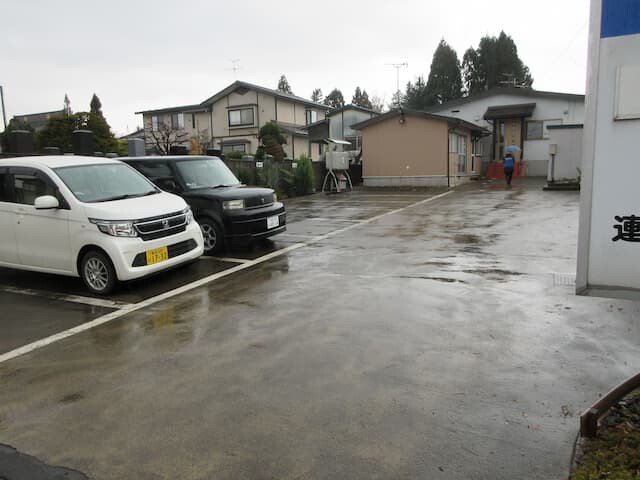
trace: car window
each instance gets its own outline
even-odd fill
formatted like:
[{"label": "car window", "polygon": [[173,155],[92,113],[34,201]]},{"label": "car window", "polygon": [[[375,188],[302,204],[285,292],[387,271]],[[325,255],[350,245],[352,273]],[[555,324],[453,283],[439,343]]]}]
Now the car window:
[{"label": "car window", "polygon": [[153,181],[159,179],[172,178],[173,176],[170,166],[166,162],[145,161],[140,162],[136,162],[132,165],[139,171],[145,175],[145,176]]},{"label": "car window", "polygon": [[33,205],[36,198],[43,195],[56,195],[56,189],[54,186],[35,175],[35,173],[13,173],[13,185],[15,200],[16,203],[31,205]]},{"label": "car window", "polygon": [[194,189],[210,187],[237,185],[240,183],[231,170],[219,159],[207,158],[198,158],[196,159],[182,160],[176,161],[176,167],[184,181],[187,189]]},{"label": "car window", "polygon": [[143,196],[158,193],[158,189],[140,173],[123,163],[80,165],[56,168],[55,172],[78,200],[89,203],[116,200]]},{"label": "car window", "polygon": [[0,169],[0,201],[8,202],[11,201],[10,196],[10,187],[9,183],[10,179],[6,168],[4,171]]}]

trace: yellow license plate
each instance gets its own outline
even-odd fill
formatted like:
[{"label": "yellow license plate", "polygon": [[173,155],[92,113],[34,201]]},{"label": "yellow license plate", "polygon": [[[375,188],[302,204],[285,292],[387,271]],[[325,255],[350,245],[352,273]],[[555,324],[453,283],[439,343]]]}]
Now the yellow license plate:
[{"label": "yellow license plate", "polygon": [[169,259],[167,246],[151,250],[146,251],[146,255],[147,265],[158,263]]}]

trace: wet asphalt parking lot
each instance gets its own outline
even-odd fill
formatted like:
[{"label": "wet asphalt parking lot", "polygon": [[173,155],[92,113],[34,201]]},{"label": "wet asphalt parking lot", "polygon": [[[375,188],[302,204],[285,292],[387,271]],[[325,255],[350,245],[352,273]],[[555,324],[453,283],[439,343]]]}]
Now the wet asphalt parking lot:
[{"label": "wet asphalt parking lot", "polygon": [[47,478],[64,468],[68,478],[135,479],[357,479],[368,478],[519,479],[561,478],[566,475],[581,412],[600,395],[639,370],[640,310],[639,302],[574,296],[574,284],[579,194],[575,192],[542,192],[542,182],[526,179],[507,190],[500,182],[478,182],[449,192],[368,190],[332,195],[319,194],[287,202],[289,231],[247,251],[231,251],[223,257],[203,258],[190,267],[123,286],[109,298],[87,297],[78,280],[0,269],[0,445],[0,478]]}]

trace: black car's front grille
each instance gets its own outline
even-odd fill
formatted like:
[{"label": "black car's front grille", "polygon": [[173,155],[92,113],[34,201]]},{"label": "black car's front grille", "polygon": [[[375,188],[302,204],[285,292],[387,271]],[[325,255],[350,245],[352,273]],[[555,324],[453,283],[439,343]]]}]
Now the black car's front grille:
[{"label": "black car's front grille", "polygon": [[176,212],[171,214],[158,217],[149,218],[137,221],[134,226],[142,240],[146,241],[166,237],[186,230],[187,223],[186,214],[183,212]]},{"label": "black car's front grille", "polygon": [[252,197],[245,199],[245,209],[260,208],[270,206],[274,203],[272,193],[267,195],[261,195]]},{"label": "black car's front grille", "polygon": [[[196,248],[197,244],[195,240],[191,239],[185,241],[174,244],[167,247],[168,253],[168,258],[173,258],[184,254]],[[136,255],[132,264],[133,267],[147,266],[146,253],[147,252],[143,252]]]}]

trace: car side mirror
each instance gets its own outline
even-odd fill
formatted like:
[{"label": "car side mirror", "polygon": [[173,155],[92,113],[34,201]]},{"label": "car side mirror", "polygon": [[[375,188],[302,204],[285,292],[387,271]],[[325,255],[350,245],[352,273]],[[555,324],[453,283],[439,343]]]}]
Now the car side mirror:
[{"label": "car side mirror", "polygon": [[58,209],[60,206],[59,202],[57,198],[51,195],[40,196],[35,198],[34,203],[34,207],[38,210],[54,209]]}]

